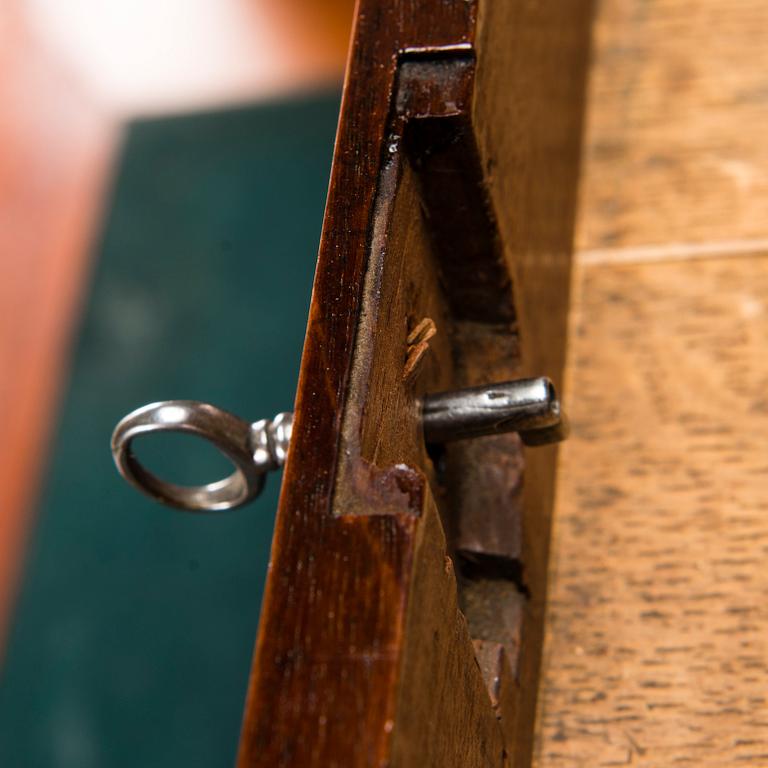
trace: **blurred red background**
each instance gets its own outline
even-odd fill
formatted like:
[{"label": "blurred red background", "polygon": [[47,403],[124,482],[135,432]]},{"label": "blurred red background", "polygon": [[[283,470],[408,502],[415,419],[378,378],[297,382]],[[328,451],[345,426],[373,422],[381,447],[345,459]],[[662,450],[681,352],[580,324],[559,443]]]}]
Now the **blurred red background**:
[{"label": "blurred red background", "polygon": [[0,390],[0,640],[1,644],[29,526],[29,512],[35,497],[77,310],[87,277],[89,245],[101,219],[101,208],[113,163],[120,150],[121,128],[136,116],[182,113],[322,87],[342,77],[353,7],[353,0],[291,0],[174,0],[160,4],[147,0],[132,3],[38,0],[2,4],[0,23]]}]

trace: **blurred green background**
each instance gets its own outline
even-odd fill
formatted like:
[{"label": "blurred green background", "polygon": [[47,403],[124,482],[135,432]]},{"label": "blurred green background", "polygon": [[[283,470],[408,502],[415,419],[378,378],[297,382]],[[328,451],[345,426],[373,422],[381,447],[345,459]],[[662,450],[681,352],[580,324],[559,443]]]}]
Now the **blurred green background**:
[{"label": "blurred green background", "polygon": [[[247,508],[217,515],[192,515],[169,510],[141,497],[118,477],[109,454],[110,431],[122,415],[145,402],[168,398],[205,399],[252,420],[292,408],[329,172],[340,96],[335,92],[273,104],[131,124],[117,169],[58,426],[0,684],[0,766],[8,768],[230,767],[234,762],[279,488],[279,476],[270,477],[264,495]],[[172,443],[156,441],[142,456],[176,480],[210,481],[227,469],[219,456],[176,438]]]}]

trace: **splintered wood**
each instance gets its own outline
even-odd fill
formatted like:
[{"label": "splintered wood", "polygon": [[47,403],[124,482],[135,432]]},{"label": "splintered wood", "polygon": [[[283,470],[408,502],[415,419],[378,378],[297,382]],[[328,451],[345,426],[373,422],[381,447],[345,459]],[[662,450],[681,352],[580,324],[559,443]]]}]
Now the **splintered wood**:
[{"label": "splintered wood", "polygon": [[416,374],[425,355],[429,348],[429,341],[437,332],[437,328],[434,322],[431,318],[424,318],[410,331],[406,340],[407,346],[407,353],[402,378],[406,380],[413,378]]}]

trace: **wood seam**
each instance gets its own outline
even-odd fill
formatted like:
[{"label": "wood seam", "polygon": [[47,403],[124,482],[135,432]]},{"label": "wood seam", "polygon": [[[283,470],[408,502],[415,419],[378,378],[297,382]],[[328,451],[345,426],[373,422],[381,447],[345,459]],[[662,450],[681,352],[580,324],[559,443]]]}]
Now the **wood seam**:
[{"label": "wood seam", "polygon": [[608,249],[588,249],[577,251],[575,257],[580,266],[596,266],[608,264],[637,264],[737,257],[748,255],[759,256],[768,254],[768,238],[754,238],[703,242],[699,243],[683,243],[655,244]]}]

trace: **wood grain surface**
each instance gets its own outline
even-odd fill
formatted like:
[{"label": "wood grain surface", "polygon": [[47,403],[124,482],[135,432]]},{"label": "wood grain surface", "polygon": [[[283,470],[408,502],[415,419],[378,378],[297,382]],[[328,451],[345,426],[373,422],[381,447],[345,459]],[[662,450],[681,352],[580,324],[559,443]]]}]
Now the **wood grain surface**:
[{"label": "wood grain surface", "polygon": [[743,0],[734,3],[620,0],[598,3],[586,135],[566,398],[574,434],[562,451],[553,537],[548,616],[535,764],[539,768],[615,766],[768,766],[768,578],[767,409],[768,267],[768,156],[763,136],[768,116],[766,3]]},{"label": "wood grain surface", "polygon": [[570,408],[574,436],[563,450],[556,517],[538,764],[542,768],[569,766],[768,765],[768,570],[764,566],[768,548],[768,443],[768,357],[768,259],[762,257],[586,269],[574,327]]},{"label": "wood grain surface", "polygon": [[681,0],[603,0],[598,3],[593,38],[593,62],[589,87],[580,217],[577,240],[578,249],[610,248],[654,244],[701,242],[766,237],[766,213],[768,209],[768,144],[765,140],[765,127],[768,123],[768,48],[765,31],[768,26],[768,4],[761,0],[698,0],[692,4]]}]

